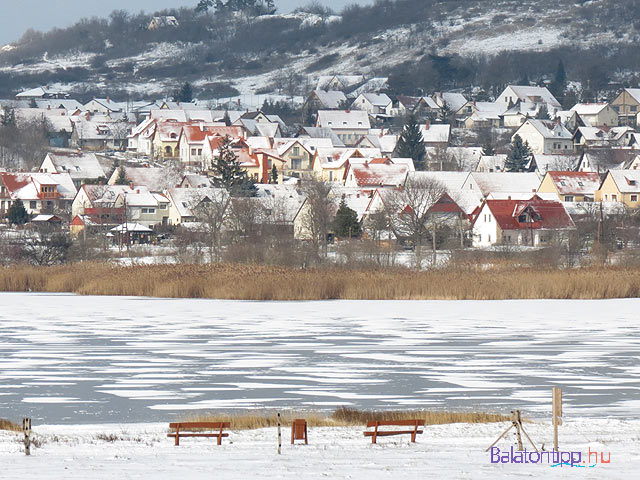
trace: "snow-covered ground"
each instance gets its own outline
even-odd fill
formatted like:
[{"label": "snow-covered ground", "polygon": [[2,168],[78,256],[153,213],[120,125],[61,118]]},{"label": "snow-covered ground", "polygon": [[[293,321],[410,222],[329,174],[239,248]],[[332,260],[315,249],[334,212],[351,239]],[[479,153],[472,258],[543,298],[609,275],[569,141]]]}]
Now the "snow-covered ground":
[{"label": "snow-covered ground", "polygon": [[639,300],[450,302],[424,301],[254,302],[93,297],[66,295],[0,293],[0,418],[33,417],[35,423],[126,423],[165,421],[200,411],[228,411],[257,408],[332,409],[342,404],[362,408],[421,408],[508,412],[517,407],[530,417],[546,419],[550,406],[550,393],[553,386],[563,387],[565,413],[570,417],[602,417],[635,418],[640,406],[640,347]]},{"label": "snow-covered ground", "polygon": [[[543,464],[512,464],[492,463],[491,454],[484,451],[505,429],[505,424],[460,424],[427,426],[415,444],[409,444],[407,436],[382,438],[376,446],[362,436],[363,428],[310,428],[308,445],[291,446],[287,441],[289,430],[284,428],[282,455],[276,454],[277,434],[274,428],[238,432],[232,431],[221,447],[215,446],[215,439],[183,439],[180,447],[174,447],[172,439],[166,438],[167,424],[128,425],[34,426],[35,437],[43,444],[40,448],[34,448],[30,457],[24,456],[19,434],[0,432],[0,478],[32,478],[52,480],[87,479],[97,480],[128,479],[180,479],[189,480],[219,478],[235,480],[259,478],[312,479],[325,478],[348,479],[432,478],[449,479],[511,479],[515,478],[568,479],[636,479],[640,461],[640,421],[576,419],[567,421],[560,429],[559,445],[562,452],[580,452],[580,457],[574,454],[578,466]],[[547,423],[535,423],[524,426],[538,448],[544,443],[547,451],[552,443],[552,427]],[[513,434],[496,445],[502,454],[514,445]],[[589,451],[597,453],[588,459]]]}]

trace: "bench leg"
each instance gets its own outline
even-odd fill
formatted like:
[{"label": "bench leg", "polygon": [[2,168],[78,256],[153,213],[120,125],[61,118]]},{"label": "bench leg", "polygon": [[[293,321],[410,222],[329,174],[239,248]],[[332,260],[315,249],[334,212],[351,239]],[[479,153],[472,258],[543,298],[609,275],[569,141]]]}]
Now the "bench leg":
[{"label": "bench leg", "polygon": [[308,445],[308,432],[306,422],[305,424],[305,429],[304,433],[305,437],[305,445]]},{"label": "bench leg", "polygon": [[175,441],[175,446],[179,446],[179,425],[176,430]]},{"label": "bench leg", "polygon": [[219,445],[219,447],[222,443],[222,439],[223,429],[224,428],[220,427],[219,435],[217,441],[217,445]]},{"label": "bench leg", "polygon": [[376,444],[377,442],[377,441],[378,423],[376,421],[376,423],[373,435],[372,436],[372,444]]}]

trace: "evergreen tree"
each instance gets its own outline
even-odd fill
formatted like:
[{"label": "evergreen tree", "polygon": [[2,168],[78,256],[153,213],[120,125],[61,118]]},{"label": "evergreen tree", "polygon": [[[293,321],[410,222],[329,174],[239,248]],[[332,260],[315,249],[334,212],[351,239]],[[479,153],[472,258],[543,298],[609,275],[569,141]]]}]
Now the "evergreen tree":
[{"label": "evergreen tree", "polygon": [[174,92],[173,101],[183,103],[188,103],[192,102],[193,98],[193,87],[189,82],[185,82],[180,89]]},{"label": "evergreen tree", "polygon": [[495,147],[492,140],[491,136],[489,135],[485,141],[482,146],[482,155],[485,156],[494,156],[496,153]]},{"label": "evergreen tree", "polygon": [[536,115],[536,119],[545,120],[549,120],[550,118],[549,113],[547,108],[544,104],[540,109]]},{"label": "evergreen tree", "polygon": [[232,123],[230,118],[228,110],[225,110],[225,113],[223,118],[223,122],[224,122],[226,126],[231,126]]},{"label": "evergreen tree", "polygon": [[551,93],[553,94],[560,103],[562,103],[564,97],[564,93],[566,89],[566,74],[563,62],[559,60],[553,82],[551,83],[550,88]]},{"label": "evergreen tree", "polygon": [[126,177],[126,172],[124,168],[125,167],[119,167],[118,172],[115,183],[117,185],[126,185],[129,183],[127,178]]},{"label": "evergreen tree", "polygon": [[402,158],[411,158],[413,159],[416,170],[425,170],[426,166],[425,160],[426,154],[426,150],[421,130],[416,118],[414,115],[409,115],[406,121],[396,147],[396,154]]},{"label": "evergreen tree", "polygon": [[340,238],[359,238],[362,234],[362,227],[358,219],[357,213],[352,209],[347,206],[344,199],[342,199],[333,222],[333,227],[335,235]]},{"label": "evergreen tree", "polygon": [[521,172],[525,171],[531,158],[531,151],[528,142],[523,142],[521,137],[519,135],[515,135],[510,146],[505,165],[505,170],[509,172]]},{"label": "evergreen tree", "polygon": [[232,138],[227,135],[220,146],[218,155],[213,160],[212,168],[214,177],[213,181],[215,186],[220,188],[224,188],[231,194],[235,196],[255,196],[257,191],[254,181],[248,176],[246,171],[241,166],[235,153],[232,148]]},{"label": "evergreen tree", "polygon": [[438,117],[438,120],[443,123],[449,123],[452,112],[447,102],[443,102],[442,107],[441,105]]},{"label": "evergreen tree", "polygon": [[272,167],[271,174],[271,183],[276,184],[278,183],[278,172],[275,163],[274,163]]},{"label": "evergreen tree", "polygon": [[17,199],[11,206],[8,211],[7,216],[10,224],[18,225],[22,225],[28,222],[29,217],[27,212],[21,200]]}]

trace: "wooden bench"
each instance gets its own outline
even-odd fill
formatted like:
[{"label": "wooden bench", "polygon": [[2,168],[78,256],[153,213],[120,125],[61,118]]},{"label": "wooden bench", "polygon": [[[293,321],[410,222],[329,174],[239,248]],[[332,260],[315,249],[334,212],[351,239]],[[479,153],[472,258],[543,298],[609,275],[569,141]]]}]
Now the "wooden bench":
[{"label": "wooden bench", "polygon": [[[170,433],[166,436],[175,438],[175,445],[179,446],[180,437],[217,437],[217,445],[221,445],[223,437],[229,437],[229,433],[223,433],[223,429],[230,429],[230,422],[180,422],[178,423],[170,423],[169,428],[175,430],[175,433]],[[185,431],[190,433],[182,433]]]},{"label": "wooden bench", "polygon": [[[398,420],[394,421],[376,421],[368,422],[366,428],[374,428],[374,431],[364,431],[364,437],[372,437],[372,443],[376,445],[378,437],[398,435],[407,434],[411,434],[411,442],[415,443],[417,434],[421,434],[424,432],[418,428],[424,426],[424,420]],[[379,426],[400,426],[413,427],[412,429],[402,430],[379,430]]]}]

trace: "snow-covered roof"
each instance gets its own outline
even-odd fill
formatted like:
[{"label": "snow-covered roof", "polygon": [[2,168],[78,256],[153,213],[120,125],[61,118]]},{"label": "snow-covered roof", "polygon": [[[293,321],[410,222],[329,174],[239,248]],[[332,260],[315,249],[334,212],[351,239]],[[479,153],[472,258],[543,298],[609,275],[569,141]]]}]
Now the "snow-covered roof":
[{"label": "snow-covered roof", "polygon": [[447,124],[432,124],[428,123],[420,126],[420,130],[422,134],[423,141],[426,143],[448,143],[450,138],[451,125]]},{"label": "snow-covered roof", "polygon": [[640,193],[640,170],[609,170],[609,173],[621,193]]},{"label": "snow-covered roof", "polygon": [[124,223],[111,229],[111,231],[122,233],[150,233],[154,231],[150,228],[145,226],[137,223]]},{"label": "snow-covered roof", "polygon": [[[125,177],[128,182],[138,186],[147,186],[149,190],[158,192],[170,187],[174,187],[182,179],[169,169],[165,168],[143,167],[131,167],[125,166]],[[114,172],[114,178],[117,178],[117,172]]]},{"label": "snow-covered roof", "polygon": [[452,112],[456,112],[462,108],[468,101],[464,95],[460,93],[452,92],[441,92],[434,94],[433,99],[439,107],[442,107],[445,102],[448,107]]},{"label": "snow-covered roof", "polygon": [[181,217],[195,217],[193,210],[199,204],[206,198],[216,198],[220,195],[227,195],[226,190],[209,186],[205,187],[197,188],[170,188],[166,190],[166,195],[172,205],[178,212]]},{"label": "snow-covered roof", "polygon": [[320,76],[317,83],[316,90],[327,90],[331,83],[335,80],[341,84],[342,84],[344,88],[348,88],[359,84],[365,81],[364,75],[332,75],[328,76]]},{"label": "snow-covered roof", "polygon": [[494,192],[506,192],[521,193],[536,192],[540,184],[541,180],[537,173],[495,172],[471,172],[469,177],[463,188],[471,190],[475,189],[472,185],[473,182],[485,197]]},{"label": "snow-covered roof", "polygon": [[587,115],[597,115],[609,105],[606,103],[578,103],[571,108],[571,111],[576,111],[580,116]]},{"label": "snow-covered roof", "polygon": [[626,92],[632,97],[639,103],[640,103],[640,88],[625,88]]},{"label": "snow-covered roof", "polygon": [[[490,210],[501,229],[506,230],[569,229],[575,228],[575,225],[563,206],[559,201],[545,200],[535,195],[531,200],[516,200],[512,199],[502,200],[487,200],[486,205]],[[519,216],[526,212],[531,213],[535,221],[529,221],[521,222]]]},{"label": "snow-covered roof", "polygon": [[527,123],[531,125],[546,139],[561,139],[568,140],[572,139],[572,135],[566,127],[560,123],[549,120],[528,119],[523,126],[527,124]]},{"label": "snow-covered roof", "polygon": [[510,88],[518,97],[522,101],[526,101],[534,103],[544,103],[556,108],[560,108],[561,104],[557,100],[546,87],[513,85],[510,85],[506,88]]},{"label": "snow-covered roof", "polygon": [[594,172],[556,171],[550,171],[546,173],[550,177],[559,193],[563,195],[594,195],[595,191],[599,189],[601,181],[599,175]]},{"label": "snow-covered roof", "polygon": [[311,127],[302,127],[297,137],[304,138],[330,139],[333,147],[345,147],[344,143],[343,143],[331,128]]},{"label": "snow-covered roof", "polygon": [[380,94],[372,93],[361,93],[362,97],[368,101],[368,102],[377,107],[385,108],[392,103],[391,99],[384,93]]},{"label": "snow-covered roof", "polygon": [[318,127],[331,128],[335,130],[348,129],[371,129],[368,113],[366,111],[354,110],[345,111],[339,110],[319,110],[316,125]]},{"label": "snow-covered roof", "polygon": [[313,92],[317,97],[323,107],[330,109],[336,109],[340,107],[341,103],[347,101],[346,95],[341,91],[332,91],[316,90]]},{"label": "snow-covered roof", "polygon": [[81,152],[83,153],[49,153],[45,159],[49,158],[55,167],[58,173],[68,173],[74,179],[97,179],[101,177],[105,177],[105,172],[94,153]]},{"label": "snow-covered roof", "polygon": [[398,135],[386,134],[370,134],[364,136],[356,145],[360,145],[367,141],[375,148],[378,148],[382,152],[386,154],[394,151],[396,147],[398,139]]},{"label": "snow-covered roof", "polygon": [[76,194],[76,189],[71,176],[67,173],[14,173],[0,172],[0,177],[11,199],[19,199],[25,201],[43,199],[47,194],[42,193],[42,186],[55,186],[55,199],[72,200]]}]

